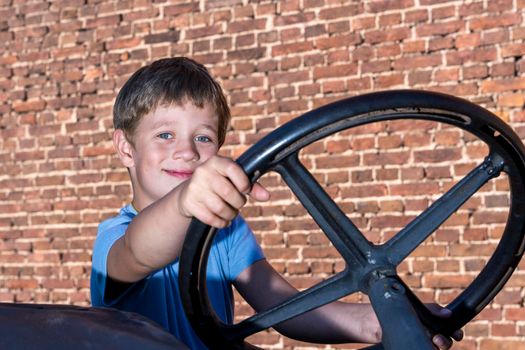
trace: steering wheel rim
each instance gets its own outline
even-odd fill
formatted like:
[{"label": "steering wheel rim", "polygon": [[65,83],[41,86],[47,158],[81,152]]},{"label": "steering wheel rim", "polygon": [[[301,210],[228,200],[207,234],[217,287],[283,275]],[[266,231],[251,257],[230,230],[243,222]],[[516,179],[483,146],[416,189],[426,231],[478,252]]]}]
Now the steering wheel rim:
[{"label": "steering wheel rim", "polygon": [[[495,296],[510,277],[523,255],[525,244],[525,149],[521,141],[508,125],[486,109],[462,99],[442,93],[412,90],[393,90],[366,94],[341,100],[308,112],[273,131],[245,152],[237,161],[253,183],[262,175],[273,170],[280,174],[345,259],[347,270],[303,292],[301,298],[293,299],[294,307],[283,306],[284,310],[303,308],[301,312],[293,311],[287,319],[359,290],[371,296],[374,282],[386,278],[393,278],[404,286],[410,301],[423,323],[435,332],[449,334],[462,327],[480,312]],[[332,220],[341,220],[341,216],[332,217],[329,212],[339,209],[333,201],[319,210],[315,202],[308,201],[308,196],[326,196],[312,183],[313,178],[306,169],[302,169],[296,154],[304,147],[336,132],[364,124],[395,119],[424,119],[449,124],[472,133],[489,146],[489,156],[476,168],[441,198],[385,244],[378,246],[369,243],[349,220],[340,227],[333,227]],[[453,315],[444,322],[429,313],[405,284],[397,278],[395,267],[465,201],[485,183],[497,176],[501,171],[507,174],[510,187],[510,207],[506,226],[496,250],[480,273],[463,292],[447,306]],[[283,311],[273,309],[255,315],[235,325],[224,324],[214,313],[206,292],[206,268],[208,255],[216,230],[193,218],[181,253],[179,279],[182,302],[188,318],[197,334],[212,349],[259,349],[243,340],[248,336],[283,321]],[[408,242],[411,235],[419,236],[417,245]],[[431,222],[430,216],[443,216],[441,222]],[[347,236],[335,232],[341,229],[353,231]],[[295,180],[296,175],[309,178],[301,181]],[[366,264],[371,260],[377,261],[373,268]],[[349,277],[349,271],[353,269],[360,271]],[[312,304],[312,298],[324,300]],[[423,227],[437,225],[433,230]],[[355,249],[362,255],[356,258]],[[448,208],[453,198],[453,208]],[[339,292],[329,291],[335,287]],[[466,198],[465,191],[471,194]],[[389,345],[392,350],[396,345]]]}]

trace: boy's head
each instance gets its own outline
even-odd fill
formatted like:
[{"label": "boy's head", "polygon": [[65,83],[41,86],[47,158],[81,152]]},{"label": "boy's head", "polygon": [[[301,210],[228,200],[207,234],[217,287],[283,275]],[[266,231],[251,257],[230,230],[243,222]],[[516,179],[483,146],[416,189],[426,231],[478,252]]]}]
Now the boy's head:
[{"label": "boy's head", "polygon": [[184,57],[177,57],[158,60],[134,73],[124,85],[117,96],[113,111],[113,122],[115,129],[122,129],[130,143],[134,142],[134,133],[142,117],[161,105],[180,104],[189,102],[202,109],[206,103],[213,107],[218,118],[218,138],[219,146],[223,145],[230,118],[230,111],[225,97],[220,86],[210,75],[206,68],[201,64],[191,59]]}]

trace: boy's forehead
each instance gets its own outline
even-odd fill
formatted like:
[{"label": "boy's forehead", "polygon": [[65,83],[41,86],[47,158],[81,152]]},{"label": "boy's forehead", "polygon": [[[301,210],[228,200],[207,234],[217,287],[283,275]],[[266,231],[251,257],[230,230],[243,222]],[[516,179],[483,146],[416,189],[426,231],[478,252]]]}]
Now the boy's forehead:
[{"label": "boy's forehead", "polygon": [[179,124],[182,122],[190,122],[193,124],[199,124],[205,127],[208,127],[214,130],[217,130],[219,118],[211,104],[207,103],[202,107],[200,107],[191,102],[186,102],[184,103],[180,103],[160,104],[149,113],[144,116],[141,121],[147,123],[153,128],[160,127],[172,124]]}]

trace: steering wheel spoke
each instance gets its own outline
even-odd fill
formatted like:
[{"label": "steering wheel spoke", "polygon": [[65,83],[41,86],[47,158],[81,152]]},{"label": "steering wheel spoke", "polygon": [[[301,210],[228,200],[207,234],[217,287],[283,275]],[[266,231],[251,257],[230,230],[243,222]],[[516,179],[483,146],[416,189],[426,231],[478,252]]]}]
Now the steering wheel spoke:
[{"label": "steering wheel spoke", "polygon": [[278,164],[275,169],[283,178],[290,188],[312,217],[314,219],[342,256],[350,269],[358,269],[362,268],[368,264],[368,257],[373,246],[364,236],[361,232],[330,197],[311,174],[298,159],[297,153],[293,153]]},{"label": "steering wheel spoke", "polygon": [[382,248],[386,253],[390,262],[396,267],[402,261],[439,227],[443,223],[454,213],[485,184],[491,179],[497,177],[500,173],[504,166],[503,158],[493,153],[485,159],[485,161],[470,172],[460,181],[411,222],[408,225],[382,246]]},{"label": "steering wheel spoke", "polygon": [[[410,349],[433,350],[434,346],[429,338],[426,330],[407,294],[411,291],[395,277],[385,277],[374,281],[371,285],[368,295],[382,328],[382,344],[388,349],[395,347],[405,349]],[[400,334],[408,333],[411,332],[410,336],[400,336]]]},{"label": "steering wheel spoke", "polygon": [[237,339],[243,339],[253,334],[295,317],[353,293],[359,290],[355,282],[357,280],[350,277],[348,269],[328,279],[317,284],[297,294],[291,298],[269,309],[256,314],[231,327],[229,331],[231,337]]}]

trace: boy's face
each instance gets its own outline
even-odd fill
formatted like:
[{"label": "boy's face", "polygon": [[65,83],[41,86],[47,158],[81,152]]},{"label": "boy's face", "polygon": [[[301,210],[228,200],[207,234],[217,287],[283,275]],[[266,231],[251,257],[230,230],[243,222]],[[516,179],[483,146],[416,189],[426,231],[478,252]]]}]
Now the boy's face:
[{"label": "boy's face", "polygon": [[178,185],[191,177],[193,170],[218,152],[218,118],[210,104],[205,104],[204,108],[199,108],[190,102],[179,105],[175,104],[160,106],[142,118],[134,134],[134,146],[130,146],[131,159],[129,165],[125,164],[130,170],[134,194],[133,202],[139,211],[162,197]]}]

